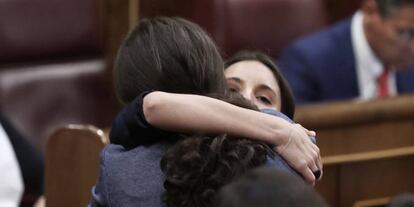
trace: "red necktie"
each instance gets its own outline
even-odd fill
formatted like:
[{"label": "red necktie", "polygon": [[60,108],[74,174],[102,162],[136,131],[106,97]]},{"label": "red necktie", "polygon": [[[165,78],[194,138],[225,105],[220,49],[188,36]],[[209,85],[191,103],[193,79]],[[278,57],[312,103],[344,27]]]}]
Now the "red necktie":
[{"label": "red necktie", "polygon": [[378,85],[378,96],[380,97],[384,97],[389,96],[389,89],[388,85],[389,75],[389,71],[388,69],[384,69],[381,75],[379,76],[377,81]]}]

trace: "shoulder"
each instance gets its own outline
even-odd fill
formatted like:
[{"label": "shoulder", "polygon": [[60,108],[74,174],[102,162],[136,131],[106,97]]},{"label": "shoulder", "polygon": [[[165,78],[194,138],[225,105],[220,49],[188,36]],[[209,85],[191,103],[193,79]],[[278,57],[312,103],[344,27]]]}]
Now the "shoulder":
[{"label": "shoulder", "polygon": [[308,35],[297,40],[283,51],[280,57],[280,60],[283,61],[284,57],[293,54],[299,56],[319,59],[322,58],[324,59],[337,53],[338,48],[344,41],[346,42],[350,41],[350,19],[347,19],[336,24],[321,31]]},{"label": "shoulder", "polygon": [[414,92],[414,65],[411,66],[401,71],[399,71],[396,73],[397,83],[398,90],[400,94],[410,93]]},{"label": "shoulder", "polygon": [[147,206],[163,206],[161,196],[164,191],[162,187],[163,186],[164,176],[160,168],[160,160],[165,150],[170,144],[158,143],[148,146],[141,146],[128,150],[120,145],[110,144],[105,147],[101,154],[100,175],[105,182],[108,192],[111,196],[110,202],[113,203],[130,205]]},{"label": "shoulder", "polygon": [[101,160],[101,164],[108,166],[106,167],[115,168],[123,167],[134,168],[128,163],[134,163],[134,165],[146,165],[155,162],[159,161],[163,154],[166,149],[169,145],[168,143],[156,143],[158,144],[147,145],[149,146],[144,145],[140,146],[130,149],[124,147],[120,145],[112,144],[108,144],[102,151],[100,156]]},{"label": "shoulder", "polygon": [[268,156],[266,161],[265,166],[268,167],[276,169],[289,174],[299,175],[279,154],[275,153],[274,152],[273,156]]}]

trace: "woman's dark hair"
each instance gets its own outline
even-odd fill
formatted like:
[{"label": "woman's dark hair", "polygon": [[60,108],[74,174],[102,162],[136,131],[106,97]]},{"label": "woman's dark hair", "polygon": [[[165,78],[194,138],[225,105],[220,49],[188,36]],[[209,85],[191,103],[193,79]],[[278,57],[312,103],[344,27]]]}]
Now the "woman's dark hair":
[{"label": "woman's dark hair", "polygon": [[[265,163],[267,156],[271,156],[271,149],[265,144],[254,140],[237,137],[232,137],[228,135],[210,136],[201,136],[190,137],[179,141],[166,152],[161,161],[161,168],[166,177],[164,184],[166,191],[163,196],[163,200],[170,206],[175,207],[210,207],[217,191],[223,186],[231,182],[234,178],[238,177],[249,169],[259,166]],[[229,103],[235,103],[240,106],[244,106],[249,105],[249,109],[255,109],[248,101],[235,101],[239,96],[233,94],[232,100]]]},{"label": "woman's dark hair", "polygon": [[296,176],[290,175],[269,167],[261,167],[252,170],[230,184],[222,188],[216,195],[213,206],[218,207],[266,207],[270,206],[287,207],[326,207],[327,205],[320,195],[309,186],[302,180]]},{"label": "woman's dark hair", "polygon": [[119,49],[114,68],[114,81],[116,93],[122,103],[128,103],[144,91],[155,90],[177,93],[187,93],[204,95],[210,93],[224,93],[226,87],[223,71],[223,61],[214,43],[205,31],[204,31],[197,25],[189,21],[176,17],[158,17],[151,19],[143,19],[128,35]]},{"label": "woman's dark hair", "polygon": [[292,92],[290,87],[288,83],[282,75],[272,59],[267,55],[261,52],[257,51],[241,51],[228,58],[225,62],[225,70],[231,65],[241,61],[249,61],[247,60],[259,61],[271,70],[279,86],[281,94],[281,112],[288,116],[289,118],[293,119],[294,114],[295,110],[295,106]]}]

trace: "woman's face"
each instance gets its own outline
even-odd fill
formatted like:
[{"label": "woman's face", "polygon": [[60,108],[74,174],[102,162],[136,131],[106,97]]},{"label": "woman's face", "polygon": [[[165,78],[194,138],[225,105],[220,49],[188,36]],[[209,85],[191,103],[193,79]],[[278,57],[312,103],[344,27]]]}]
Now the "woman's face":
[{"label": "woman's face", "polygon": [[230,90],[239,93],[254,104],[260,109],[272,109],[280,111],[281,107],[281,98],[279,85],[270,69],[259,61],[251,60],[237,62],[231,65],[225,70],[225,74],[228,86]]}]

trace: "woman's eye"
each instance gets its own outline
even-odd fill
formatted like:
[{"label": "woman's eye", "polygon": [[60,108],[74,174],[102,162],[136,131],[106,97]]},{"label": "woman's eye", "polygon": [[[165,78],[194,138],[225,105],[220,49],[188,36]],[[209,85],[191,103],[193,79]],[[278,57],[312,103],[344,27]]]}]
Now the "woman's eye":
[{"label": "woman's eye", "polygon": [[231,87],[229,88],[230,92],[238,93],[239,91],[237,88]]},{"label": "woman's eye", "polygon": [[268,97],[262,96],[257,96],[256,98],[263,103],[268,104],[266,105],[271,105],[272,104],[270,100],[271,99],[266,98]]}]

